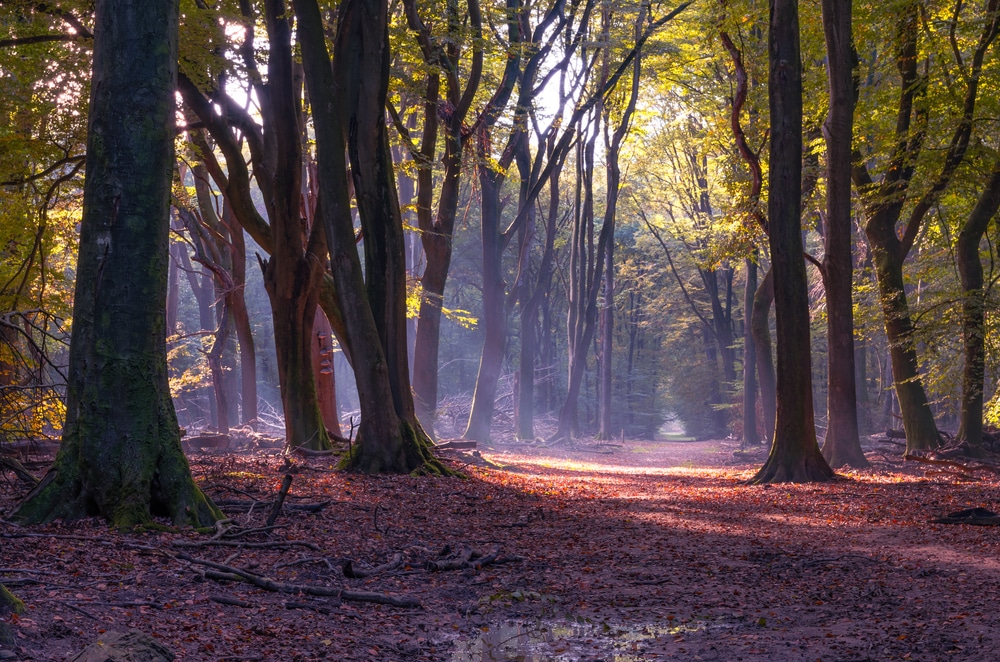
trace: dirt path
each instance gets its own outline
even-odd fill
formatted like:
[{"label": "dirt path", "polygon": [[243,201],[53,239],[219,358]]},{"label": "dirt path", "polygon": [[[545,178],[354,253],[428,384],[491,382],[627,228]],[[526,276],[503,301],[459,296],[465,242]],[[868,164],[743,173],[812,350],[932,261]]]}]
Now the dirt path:
[{"label": "dirt path", "polygon": [[[0,577],[29,604],[28,614],[11,622],[17,641],[0,647],[19,659],[62,660],[106,631],[134,626],[166,642],[184,660],[589,660],[971,660],[993,660],[1000,640],[994,599],[1000,589],[999,528],[928,524],[929,518],[972,505],[1000,510],[1000,489],[994,479],[959,483],[950,476],[923,477],[925,467],[887,461],[828,485],[750,487],[743,484],[753,465],[733,465],[733,443],[629,442],[621,446],[584,444],[570,450],[508,446],[481,454],[498,469],[472,457],[456,461],[472,479],[365,478],[331,471],[329,463],[311,462],[294,477],[291,503],[334,502],[318,513],[285,510],[275,531],[240,537],[242,543],[295,542],[279,550],[258,545],[177,547],[206,540],[191,533],[117,534],[95,521],[25,531],[0,523]],[[260,455],[248,457],[197,456],[194,465],[202,483],[215,499],[270,499],[281,481],[280,458]],[[218,582],[204,576],[205,567],[177,558],[178,552],[290,583],[380,592],[419,600],[421,608],[402,608],[264,591],[239,581]],[[447,545],[454,553],[467,546],[487,553],[499,546],[499,564],[437,572],[424,570],[424,561],[451,558],[438,553]],[[366,579],[346,579],[340,567],[350,558],[356,567],[383,563],[402,553],[401,566]],[[235,524],[261,527],[267,507],[231,510]],[[0,478],[0,509],[9,510],[21,488]]]}]

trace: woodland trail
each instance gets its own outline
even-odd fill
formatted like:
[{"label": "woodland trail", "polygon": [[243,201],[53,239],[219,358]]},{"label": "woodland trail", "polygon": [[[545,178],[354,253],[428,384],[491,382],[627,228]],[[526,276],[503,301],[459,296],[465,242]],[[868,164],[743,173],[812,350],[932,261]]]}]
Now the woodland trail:
[{"label": "woodland trail", "polygon": [[[0,579],[29,604],[25,616],[6,619],[17,639],[1,646],[19,659],[63,660],[107,630],[135,628],[151,634],[187,660],[439,660],[443,661],[542,660],[993,660],[1000,640],[995,604],[1000,589],[999,528],[929,523],[931,518],[976,505],[1000,511],[1000,486],[994,476],[971,482],[886,456],[870,455],[876,466],[826,485],[745,486],[754,464],[732,465],[734,442],[631,442],[546,449],[512,444],[452,459],[471,479],[365,477],[333,471],[330,460],[300,461],[276,529],[260,531],[287,467],[277,455],[193,455],[195,477],[229,514],[237,528],[217,537],[165,532],[119,534],[94,521],[26,530],[0,523]],[[246,578],[325,588],[327,597],[275,592],[250,585]],[[397,607],[352,600],[365,592],[419,601],[420,607]],[[0,479],[0,508],[7,512],[24,489],[10,477]],[[365,578],[344,577],[347,559],[355,573],[376,572]],[[245,575],[219,572],[199,562],[229,567]],[[330,501],[316,513],[301,506]],[[487,556],[462,560],[465,549]]]}]

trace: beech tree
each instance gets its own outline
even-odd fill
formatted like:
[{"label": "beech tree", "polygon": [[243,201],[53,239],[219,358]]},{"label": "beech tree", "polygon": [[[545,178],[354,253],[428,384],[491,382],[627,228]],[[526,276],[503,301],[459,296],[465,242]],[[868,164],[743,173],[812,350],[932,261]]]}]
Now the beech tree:
[{"label": "beech tree", "polygon": [[824,456],[832,466],[868,467],[859,439],[854,349],[851,175],[851,148],[854,107],[853,65],[855,58],[851,36],[852,0],[824,0],[823,5],[823,21],[827,47],[827,62],[830,101],[828,115],[823,130],[827,145],[827,167],[826,218],[823,224],[825,249],[821,267],[827,305],[828,351],[828,421],[826,438],[822,450]]},{"label": "beech tree", "polygon": [[165,329],[170,191],[174,164],[175,86],[177,59],[178,6],[176,1],[98,0],[95,12],[94,51],[83,210],[70,353],[66,422],[61,447],[52,468],[12,515],[15,520],[26,523],[99,515],[117,527],[131,527],[157,515],[169,517],[175,524],[208,526],[222,516],[194,483],[180,445],[180,433],[167,384]]},{"label": "beech tree", "polygon": [[[898,95],[894,133],[881,176],[875,174],[864,150],[857,150],[853,156],[852,179],[861,197],[866,218],[865,233],[872,251],[885,329],[889,342],[895,388],[906,438],[906,452],[935,447],[940,443],[940,437],[919,370],[917,344],[904,277],[904,265],[930,212],[939,202],[965,158],[971,141],[984,64],[1000,29],[1000,13],[996,0],[987,0],[978,35],[970,57],[962,55],[953,41],[952,53],[965,85],[956,89],[952,98],[955,121],[946,144],[941,146],[942,160],[938,163],[921,161],[920,157],[928,151],[930,110],[927,103],[928,75],[921,65],[921,8],[918,2],[906,2],[900,9],[893,41],[893,52],[897,71]],[[958,4],[952,23],[957,23],[961,8]],[[929,182],[922,190],[918,187],[924,177]]]},{"label": "beech tree", "polygon": [[824,481],[835,475],[820,452],[816,439],[812,398],[812,383],[809,332],[809,309],[801,231],[802,131],[802,89],[797,0],[771,0],[769,35],[769,98],[771,129],[769,148],[769,187],[768,206],[769,234],[774,284],[777,344],[777,404],[775,430],[769,457],[750,482],[756,483]]},{"label": "beech tree", "polygon": [[[338,309],[342,315],[344,344],[350,354],[361,405],[361,422],[353,454],[346,461],[348,466],[368,473],[449,472],[432,454],[430,440],[417,419],[409,380],[406,342],[404,237],[385,119],[388,82],[389,48],[387,20],[388,4],[382,0],[345,0],[341,7],[334,44],[333,68],[325,40],[321,15],[316,0],[294,0],[304,69],[311,100],[316,134],[320,216],[329,249]],[[365,262],[363,270],[355,241],[345,156],[349,159],[363,235]]]}]

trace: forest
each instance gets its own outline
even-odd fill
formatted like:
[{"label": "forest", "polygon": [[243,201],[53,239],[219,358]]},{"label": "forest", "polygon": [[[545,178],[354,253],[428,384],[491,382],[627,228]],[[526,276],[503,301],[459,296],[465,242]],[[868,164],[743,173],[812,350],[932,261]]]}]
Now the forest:
[{"label": "forest", "polygon": [[1000,238],[1000,0],[769,0],[337,0],[3,0],[0,4],[0,631],[1,659],[385,659],[472,660],[693,659],[990,659],[996,618],[981,602],[1000,582],[994,556],[1000,493],[1000,362],[997,249]]}]

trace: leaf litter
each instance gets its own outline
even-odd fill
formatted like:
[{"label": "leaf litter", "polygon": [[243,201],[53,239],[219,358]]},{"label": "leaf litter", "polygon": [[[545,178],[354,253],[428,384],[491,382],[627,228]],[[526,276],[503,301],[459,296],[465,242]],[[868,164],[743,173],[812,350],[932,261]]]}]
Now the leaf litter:
[{"label": "leaf litter", "polygon": [[[149,633],[185,660],[433,660],[461,662],[492,660],[890,660],[994,659],[1000,638],[994,600],[1000,592],[1000,529],[986,526],[936,524],[930,521],[964,509],[1000,507],[1000,484],[995,474],[970,481],[871,453],[872,470],[844,472],[833,484],[746,486],[754,467],[744,455],[734,464],[735,442],[623,442],[612,446],[581,443],[556,449],[505,443],[477,454],[452,451],[448,460],[470,478],[371,477],[338,472],[328,457],[295,461],[293,482],[273,526],[264,526],[290,464],[277,454],[192,454],[192,469],[204,490],[221,503],[230,520],[208,536],[189,531],[115,532],[98,519],[26,529],[0,523],[0,580],[27,603],[26,614],[4,618],[15,637],[0,647],[7,659],[63,660],[107,631],[133,628]],[[8,513],[27,488],[11,475],[0,476],[0,509]]]}]

